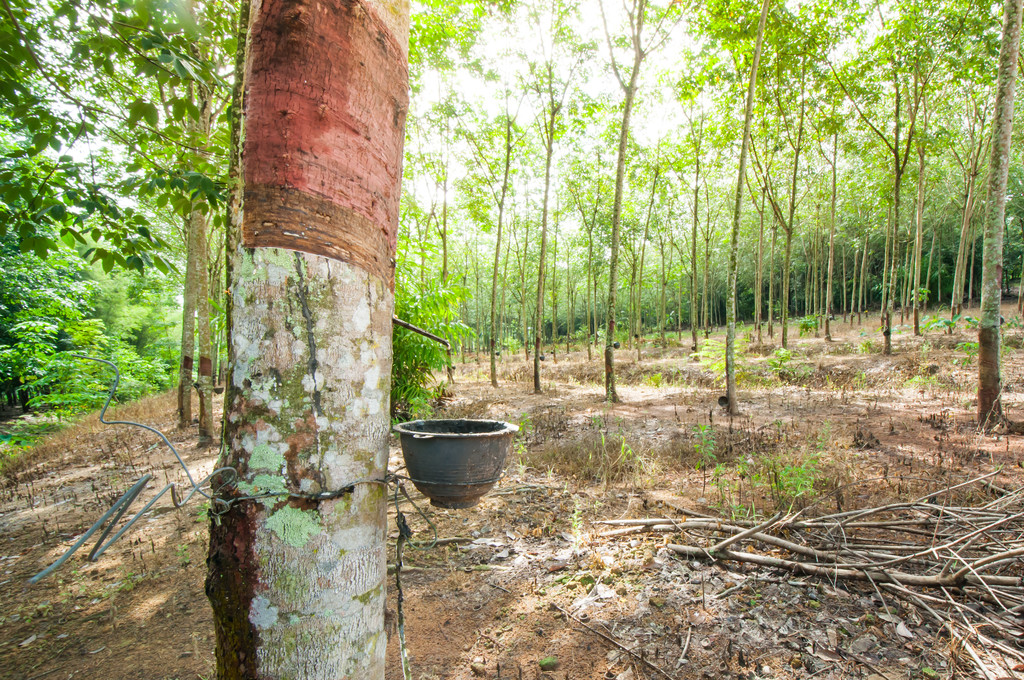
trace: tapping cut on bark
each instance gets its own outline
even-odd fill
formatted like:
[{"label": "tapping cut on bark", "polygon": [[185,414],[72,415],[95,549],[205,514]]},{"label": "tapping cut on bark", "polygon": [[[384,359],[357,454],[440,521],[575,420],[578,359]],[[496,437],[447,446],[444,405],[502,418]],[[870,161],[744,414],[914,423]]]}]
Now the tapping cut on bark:
[{"label": "tapping cut on bark", "polygon": [[405,119],[408,105],[405,29],[393,30],[389,23],[393,7],[370,8],[372,4],[346,0],[322,4],[301,0],[263,2],[252,28],[253,53],[247,70],[248,98],[244,160],[246,182],[243,244],[248,247],[282,247],[339,259],[393,282],[393,264],[390,256],[396,244]]},{"label": "tapping cut on bark", "polygon": [[229,236],[231,384],[225,399],[225,449],[218,466],[235,468],[238,476],[218,492],[232,507],[216,517],[211,530],[207,586],[217,632],[218,678],[329,680],[344,678],[383,680],[385,668],[386,493],[382,483],[386,470],[389,425],[388,384],[392,361],[393,273],[407,90],[408,2],[266,0],[253,4],[245,97],[244,199],[240,222]]}]

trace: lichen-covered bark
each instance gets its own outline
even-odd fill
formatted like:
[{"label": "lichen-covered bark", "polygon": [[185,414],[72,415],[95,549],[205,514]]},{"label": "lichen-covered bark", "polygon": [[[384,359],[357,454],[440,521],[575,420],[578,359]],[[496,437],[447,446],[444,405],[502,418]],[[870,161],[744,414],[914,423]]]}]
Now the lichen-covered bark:
[{"label": "lichen-covered bark", "polygon": [[254,4],[246,84],[245,199],[240,238],[230,239],[230,374],[225,409],[226,450],[221,464],[235,468],[238,477],[218,493],[233,505],[215,516],[211,534],[207,591],[214,611],[219,678],[384,679],[386,641],[384,630],[387,448],[394,248],[407,85],[406,58],[408,7],[407,2],[268,0]]},{"label": "lichen-covered bark", "polygon": [[[365,480],[382,479],[386,468],[393,295],[387,283],[349,264],[314,255],[281,249],[244,249],[234,265],[231,399],[226,408],[227,461],[238,469],[237,495],[256,495],[270,491],[296,494],[240,501],[213,532],[207,590],[213,604],[218,632],[218,669],[221,678],[383,678],[385,639],[383,632],[386,510],[385,487]],[[352,490],[326,502],[301,496],[344,490]]]}]

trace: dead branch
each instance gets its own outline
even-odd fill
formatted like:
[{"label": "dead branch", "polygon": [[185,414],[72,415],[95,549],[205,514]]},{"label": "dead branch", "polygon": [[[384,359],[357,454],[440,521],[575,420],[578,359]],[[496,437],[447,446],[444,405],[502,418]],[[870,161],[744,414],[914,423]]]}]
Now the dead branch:
[{"label": "dead branch", "polygon": [[[1009,490],[995,484],[993,472],[939,490],[912,501],[850,510],[818,517],[775,516],[764,522],[719,519],[688,513],[682,518],[637,518],[600,522],[616,528],[601,535],[611,537],[644,532],[666,532],[680,534],[687,544],[667,543],[665,549],[688,558],[734,561],[823,579],[870,583],[880,598],[883,590],[909,604],[938,626],[947,627],[967,663],[973,664],[983,677],[993,677],[993,671],[1024,661],[1024,653],[1017,649],[1024,637],[1022,621],[1024,602],[1024,489]],[[962,490],[973,485],[983,489],[987,497],[974,505],[954,505],[956,497],[969,497]],[[735,546],[742,542],[752,547],[741,550]]]}]

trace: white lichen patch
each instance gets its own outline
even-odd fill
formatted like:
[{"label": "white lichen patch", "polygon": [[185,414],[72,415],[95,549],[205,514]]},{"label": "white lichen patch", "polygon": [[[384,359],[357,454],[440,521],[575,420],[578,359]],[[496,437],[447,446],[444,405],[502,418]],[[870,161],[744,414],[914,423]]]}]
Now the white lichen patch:
[{"label": "white lichen patch", "polygon": [[323,379],[320,371],[316,371],[313,375],[306,373],[302,378],[302,387],[306,392],[311,393],[318,389],[323,385]]},{"label": "white lichen patch", "polygon": [[253,599],[250,606],[249,621],[259,629],[268,629],[278,624],[278,609],[270,603],[268,599],[262,596],[257,595]]},{"label": "white lichen patch", "polygon": [[249,460],[248,466],[250,470],[258,470],[284,472],[286,468],[286,462],[282,452],[277,450],[266,442],[255,446],[252,450]]},{"label": "white lichen patch", "polygon": [[358,334],[364,333],[370,325],[371,319],[370,308],[368,302],[365,298],[361,298],[353,311],[349,327],[353,333]]},{"label": "white lichen patch", "polygon": [[365,548],[372,545],[374,541],[379,540],[378,532],[375,527],[360,525],[342,529],[335,531],[330,534],[330,539],[336,548],[347,551],[351,551],[360,548]]},{"label": "white lichen patch", "polygon": [[322,532],[319,514],[313,510],[306,511],[286,505],[275,512],[266,520],[266,527],[287,544],[300,549],[314,536]]},{"label": "white lichen patch", "polygon": [[379,365],[370,365],[364,373],[363,382],[363,390],[364,392],[368,391],[372,393],[378,390],[380,386],[379,383],[381,373]]}]

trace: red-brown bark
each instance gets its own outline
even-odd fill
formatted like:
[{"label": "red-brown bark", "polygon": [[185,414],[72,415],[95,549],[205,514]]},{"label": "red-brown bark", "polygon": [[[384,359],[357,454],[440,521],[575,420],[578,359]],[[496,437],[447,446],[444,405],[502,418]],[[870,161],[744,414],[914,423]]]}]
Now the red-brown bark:
[{"label": "red-brown bark", "polygon": [[393,280],[393,262],[382,254],[395,252],[405,118],[408,104],[405,49],[383,20],[361,2],[346,0],[323,4],[300,0],[265,0],[252,28],[252,52],[247,73],[247,108],[244,171],[246,179],[244,245],[248,247],[282,247],[347,261],[389,282]]}]

